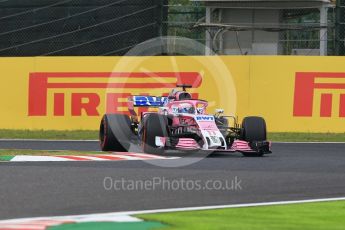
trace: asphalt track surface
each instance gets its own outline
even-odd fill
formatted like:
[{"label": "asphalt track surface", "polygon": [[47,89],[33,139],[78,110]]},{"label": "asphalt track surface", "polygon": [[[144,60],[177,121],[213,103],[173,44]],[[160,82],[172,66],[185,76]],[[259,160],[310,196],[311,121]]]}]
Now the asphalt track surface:
[{"label": "asphalt track surface", "polygon": [[[199,206],[294,200],[321,198],[345,197],[345,144],[331,144],[273,143],[273,154],[262,158],[246,158],[237,153],[227,154],[218,154],[205,158],[191,165],[175,168],[158,167],[143,161],[91,162],[14,162],[0,163],[0,219],[43,216],[81,214],[122,211]],[[105,189],[103,184],[106,177],[116,180],[124,179],[128,181],[133,180],[151,181],[157,177],[171,182],[175,181],[188,180],[198,181],[202,184],[209,180],[229,181],[237,179],[241,186],[236,189],[215,190],[207,189],[191,189],[181,188],[181,183],[174,189],[161,186],[149,189],[125,190]],[[97,142],[18,142],[0,141],[0,148],[63,149],[98,150]]]}]

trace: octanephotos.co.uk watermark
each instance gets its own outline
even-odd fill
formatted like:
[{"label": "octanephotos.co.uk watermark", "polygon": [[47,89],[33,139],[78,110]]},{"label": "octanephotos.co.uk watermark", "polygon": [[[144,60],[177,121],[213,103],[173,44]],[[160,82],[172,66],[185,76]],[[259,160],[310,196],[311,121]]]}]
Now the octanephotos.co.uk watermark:
[{"label": "octanephotos.co.uk watermark", "polygon": [[233,191],[242,190],[242,180],[237,176],[227,179],[210,179],[206,180],[178,178],[172,179],[164,177],[155,177],[148,179],[127,179],[123,177],[120,178],[106,177],[103,180],[103,186],[105,190],[110,191],[153,191],[157,190],[170,191],[214,191],[224,190]]}]

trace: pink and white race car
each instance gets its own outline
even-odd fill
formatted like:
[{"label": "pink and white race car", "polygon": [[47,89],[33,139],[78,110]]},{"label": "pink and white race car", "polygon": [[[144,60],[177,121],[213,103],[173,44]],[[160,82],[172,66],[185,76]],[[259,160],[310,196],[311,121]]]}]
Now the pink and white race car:
[{"label": "pink and white race car", "polygon": [[[223,115],[223,110],[219,109],[212,115],[205,113],[209,102],[198,99],[193,99],[185,89],[191,87],[188,85],[176,85],[183,90],[173,89],[168,97],[136,96],[130,97],[128,103],[129,115],[123,114],[105,114],[101,120],[99,137],[102,151],[128,151],[131,145],[140,146],[144,152],[155,154],[163,154],[165,150],[171,149],[185,151],[199,151],[197,150],[220,152],[240,152],[245,156],[262,156],[271,152],[271,144],[266,137],[266,124],[264,119],[260,117],[252,116],[244,118],[241,125],[239,125],[235,116],[227,116]],[[158,108],[158,112],[144,112],[140,114],[140,118],[135,112],[134,107],[154,107]]]}]

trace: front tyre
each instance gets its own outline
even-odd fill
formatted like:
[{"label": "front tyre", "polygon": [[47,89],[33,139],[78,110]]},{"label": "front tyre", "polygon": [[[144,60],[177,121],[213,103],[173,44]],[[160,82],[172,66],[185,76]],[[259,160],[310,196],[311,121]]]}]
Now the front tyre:
[{"label": "front tyre", "polygon": [[113,151],[124,152],[128,151],[130,144],[131,134],[132,136],[131,123],[130,119],[127,115],[121,114],[105,114],[101,121],[99,135],[100,145],[102,151]]},{"label": "front tyre", "polygon": [[163,154],[164,152],[164,147],[160,147],[156,146],[156,137],[168,137],[168,125],[167,117],[163,115],[154,113],[150,114],[149,114],[144,117],[144,121],[142,135],[142,146],[143,150],[145,153],[156,154]]},{"label": "front tyre", "polygon": [[[266,123],[264,119],[262,117],[250,116],[251,117],[246,117],[243,119],[242,126],[241,139],[249,143],[267,141]],[[247,153],[243,152],[242,154],[247,157],[260,157],[264,155],[264,152],[260,151],[259,152],[251,153]]]}]

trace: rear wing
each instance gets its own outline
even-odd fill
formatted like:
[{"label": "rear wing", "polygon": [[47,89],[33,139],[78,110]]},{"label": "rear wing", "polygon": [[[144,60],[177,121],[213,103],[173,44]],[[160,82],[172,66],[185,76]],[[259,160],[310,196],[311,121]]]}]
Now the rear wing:
[{"label": "rear wing", "polygon": [[134,107],[163,107],[168,100],[168,97],[163,97],[149,96],[145,96],[142,95],[138,96],[132,96],[128,98],[128,110],[132,119],[132,120],[137,121],[137,114],[134,109]]},{"label": "rear wing", "polygon": [[168,99],[168,97],[163,97],[149,96],[145,96],[139,95],[141,96],[133,96],[129,97],[129,103],[132,104],[133,107],[163,107],[167,101]]}]

